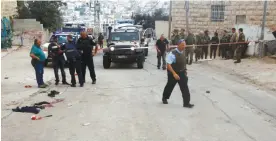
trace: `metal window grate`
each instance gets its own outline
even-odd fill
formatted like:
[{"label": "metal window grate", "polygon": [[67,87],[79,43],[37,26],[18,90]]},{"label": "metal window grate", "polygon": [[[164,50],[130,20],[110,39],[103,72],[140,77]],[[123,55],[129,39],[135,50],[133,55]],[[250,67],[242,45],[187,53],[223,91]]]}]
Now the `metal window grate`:
[{"label": "metal window grate", "polygon": [[211,20],[214,22],[223,22],[224,20],[225,9],[225,5],[212,5],[211,8]]}]

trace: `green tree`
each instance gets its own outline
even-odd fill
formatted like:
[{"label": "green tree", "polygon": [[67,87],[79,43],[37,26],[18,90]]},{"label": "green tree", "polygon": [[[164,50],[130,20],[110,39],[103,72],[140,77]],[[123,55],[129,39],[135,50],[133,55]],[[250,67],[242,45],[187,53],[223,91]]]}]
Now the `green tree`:
[{"label": "green tree", "polygon": [[18,9],[19,17],[23,19],[26,18],[34,18],[42,24],[43,24],[43,26],[51,31],[53,31],[61,27],[62,25],[63,20],[61,16],[60,7],[67,4],[60,1],[29,1],[25,3],[29,6],[25,6],[24,1],[17,1],[19,6]]}]

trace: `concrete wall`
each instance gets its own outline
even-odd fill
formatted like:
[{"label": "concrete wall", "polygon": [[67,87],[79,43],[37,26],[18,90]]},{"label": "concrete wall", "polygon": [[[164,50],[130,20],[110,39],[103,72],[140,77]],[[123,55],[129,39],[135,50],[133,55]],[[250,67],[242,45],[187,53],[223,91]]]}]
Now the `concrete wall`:
[{"label": "concrete wall", "polygon": [[15,15],[17,15],[17,8],[16,10],[17,5],[17,1],[15,0],[1,0],[1,17],[7,17]]},{"label": "concrete wall", "polygon": [[14,19],[14,30],[13,45],[21,45],[21,37],[23,40],[23,46],[30,46],[32,45],[35,38],[40,39],[43,43],[48,41],[49,39],[50,34],[48,30],[43,29],[43,25],[39,22],[34,19]]},{"label": "concrete wall", "polygon": [[[225,1],[225,14],[223,22],[211,22],[211,5],[215,5],[219,4],[219,1],[190,1],[189,4],[190,11],[189,16],[189,26],[192,32],[198,32],[201,30],[205,30],[207,29],[212,32],[218,29],[231,29],[236,23],[236,15],[245,15],[246,17],[245,24],[249,25],[253,25],[260,26],[262,22],[263,10],[263,1]],[[172,1],[172,27],[178,29],[186,27],[186,16],[184,7],[185,5],[185,1]],[[266,22],[266,27],[270,28],[276,24],[276,1],[268,1],[267,16]]]},{"label": "concrete wall", "polygon": [[167,21],[155,21],[155,25],[156,37],[158,38],[162,35],[160,34],[164,34],[165,37],[168,38],[169,26],[169,22]]}]

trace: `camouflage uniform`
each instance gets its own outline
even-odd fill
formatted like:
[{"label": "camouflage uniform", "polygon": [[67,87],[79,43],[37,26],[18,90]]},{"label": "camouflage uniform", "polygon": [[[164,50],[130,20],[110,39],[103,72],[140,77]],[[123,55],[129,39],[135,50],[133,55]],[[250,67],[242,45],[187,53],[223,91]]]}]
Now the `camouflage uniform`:
[{"label": "camouflage uniform", "polygon": [[222,44],[225,43],[229,43],[229,37],[226,33],[225,35],[223,35],[220,41],[222,43],[219,48],[220,48],[220,51],[222,58],[226,58],[227,54],[226,53],[229,46],[229,44]]},{"label": "camouflage uniform", "polygon": [[185,32],[184,34],[185,30],[181,30],[180,35],[179,33],[180,39],[186,39]]},{"label": "camouflage uniform", "polygon": [[[245,44],[243,43],[239,43],[238,45],[237,43],[236,56],[237,60],[236,63],[237,63],[241,62],[242,52]],[[238,42],[245,42],[245,35],[242,33],[241,32],[238,38]]]},{"label": "camouflage uniform", "polygon": [[[235,44],[230,44],[231,48],[230,54],[230,58],[234,58],[235,54],[235,49],[236,51],[237,45]],[[230,43],[236,43],[238,39],[238,35],[236,31],[235,33],[232,33],[230,41]]]},{"label": "camouflage uniform", "polygon": [[[194,48],[192,47],[186,47],[185,50],[186,60],[188,64],[189,62],[189,65],[191,65],[193,60]],[[191,33],[189,34],[188,35],[186,39],[185,38],[186,44],[187,45],[191,45],[195,44],[195,38],[193,34]]]},{"label": "camouflage uniform", "polygon": [[172,43],[173,45],[177,45],[177,43],[180,39],[179,32],[178,34],[178,29],[175,29],[173,32],[172,38],[170,39],[172,39]]},{"label": "camouflage uniform", "polygon": [[204,44],[205,46],[202,47],[201,58],[202,60],[204,57],[203,56],[205,55],[205,59],[207,59],[209,45],[207,45],[205,44],[209,44],[210,40],[210,37],[209,36],[205,34],[202,38],[202,44]]},{"label": "camouflage uniform", "polygon": [[[196,62],[199,60],[202,53],[202,46],[196,46],[195,49],[195,56]],[[202,36],[200,35],[196,35],[196,45],[202,45]]]}]

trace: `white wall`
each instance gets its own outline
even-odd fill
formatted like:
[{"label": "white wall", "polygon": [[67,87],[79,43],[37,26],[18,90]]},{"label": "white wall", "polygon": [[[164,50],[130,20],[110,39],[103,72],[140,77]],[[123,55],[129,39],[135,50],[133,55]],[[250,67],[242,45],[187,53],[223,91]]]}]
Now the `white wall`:
[{"label": "white wall", "polygon": [[169,26],[169,22],[167,21],[155,21],[155,25],[156,37],[158,38],[162,35],[160,34],[164,34],[165,37],[168,38]]}]

